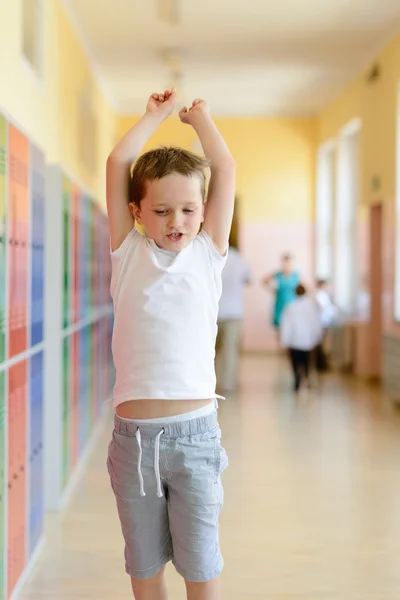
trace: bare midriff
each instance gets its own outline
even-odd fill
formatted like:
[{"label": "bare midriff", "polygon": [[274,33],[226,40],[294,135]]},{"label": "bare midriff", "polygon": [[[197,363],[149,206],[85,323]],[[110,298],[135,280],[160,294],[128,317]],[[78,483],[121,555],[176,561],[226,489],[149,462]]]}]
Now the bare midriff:
[{"label": "bare midriff", "polygon": [[203,407],[210,403],[213,399],[192,400],[160,400],[156,399],[148,400],[138,400],[126,401],[117,406],[116,411],[117,415],[123,418],[134,419],[145,419],[169,417],[178,415],[193,411]]}]

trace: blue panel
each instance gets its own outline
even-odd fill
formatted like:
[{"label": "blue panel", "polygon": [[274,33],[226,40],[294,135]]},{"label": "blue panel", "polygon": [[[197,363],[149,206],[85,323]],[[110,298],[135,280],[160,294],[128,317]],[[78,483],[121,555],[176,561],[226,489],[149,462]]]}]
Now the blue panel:
[{"label": "blue panel", "polygon": [[32,227],[31,245],[32,243],[31,263],[31,345],[35,345],[41,343],[43,339],[44,303],[44,220],[45,216],[44,209],[45,186],[44,171],[44,158],[41,152],[31,145],[32,179],[32,203],[31,207]]},{"label": "blue panel", "polygon": [[29,556],[31,556],[42,536],[43,532],[43,517],[44,513],[43,490],[44,483],[43,472],[43,406],[44,388],[43,365],[43,353],[41,352],[32,357],[30,363],[30,434],[29,457],[30,474],[29,489],[30,500],[29,505],[30,509],[28,518],[29,524],[29,543],[28,548]]}]

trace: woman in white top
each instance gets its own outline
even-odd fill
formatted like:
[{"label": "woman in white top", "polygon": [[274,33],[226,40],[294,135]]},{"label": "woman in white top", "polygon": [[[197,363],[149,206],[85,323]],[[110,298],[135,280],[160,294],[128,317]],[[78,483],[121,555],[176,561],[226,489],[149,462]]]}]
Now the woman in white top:
[{"label": "woman in white top", "polygon": [[231,235],[229,242],[229,249],[227,261],[222,273],[222,293],[219,304],[218,325],[218,333],[216,349],[216,368],[218,390],[226,393],[235,391],[237,384],[238,365],[244,310],[244,286],[250,283],[250,272],[247,263],[238,250],[236,242]]}]

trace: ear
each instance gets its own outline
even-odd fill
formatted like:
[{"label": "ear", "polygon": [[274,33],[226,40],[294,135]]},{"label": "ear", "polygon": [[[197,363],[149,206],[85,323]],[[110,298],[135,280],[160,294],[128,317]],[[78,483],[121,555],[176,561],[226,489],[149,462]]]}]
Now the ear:
[{"label": "ear", "polygon": [[132,202],[130,204],[129,202],[129,207],[130,211],[133,216],[135,220],[138,224],[142,224],[141,213],[140,207],[136,204]]}]

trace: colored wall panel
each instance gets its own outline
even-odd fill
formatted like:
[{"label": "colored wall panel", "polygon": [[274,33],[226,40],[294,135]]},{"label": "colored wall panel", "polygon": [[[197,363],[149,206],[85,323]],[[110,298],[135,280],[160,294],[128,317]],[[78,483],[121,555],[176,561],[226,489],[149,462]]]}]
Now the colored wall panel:
[{"label": "colored wall panel", "polygon": [[35,345],[41,343],[43,339],[44,319],[44,248],[45,216],[44,212],[45,186],[44,171],[45,167],[43,154],[35,147],[31,145],[31,207],[32,215],[31,252],[31,345]]},{"label": "colored wall panel", "polygon": [[79,393],[80,387],[79,374],[79,345],[80,333],[78,332],[72,335],[72,368],[70,373],[72,389],[72,397],[70,423],[70,442],[71,468],[75,467],[78,461],[79,453]]},{"label": "colored wall panel", "polygon": [[29,545],[28,550],[29,556],[31,556],[43,534],[44,498],[43,455],[43,398],[44,388],[43,353],[41,352],[32,357],[30,363],[30,439],[29,462],[29,492],[30,496],[29,509]]},{"label": "colored wall panel", "polygon": [[0,371],[0,600],[4,600],[5,572],[5,531],[6,515],[5,506],[6,484],[6,475],[5,470],[6,464],[5,459],[6,455],[5,440],[5,375],[4,371]]},{"label": "colored wall panel", "polygon": [[87,403],[87,384],[86,361],[87,329],[85,328],[80,331],[78,338],[78,354],[79,352],[78,369],[79,374],[78,381],[79,388],[78,399],[78,456],[80,456],[84,448],[87,437],[86,407]]},{"label": "colored wall panel", "polygon": [[63,340],[63,454],[62,475],[63,487],[65,488],[69,480],[71,467],[71,441],[70,437],[71,425],[71,404],[72,382],[71,373],[72,375],[71,362],[71,338],[69,336]]},{"label": "colored wall panel", "polygon": [[72,241],[71,239],[73,258],[73,269],[72,292],[73,316],[73,323],[77,323],[79,320],[80,298],[80,261],[81,257],[80,240],[81,242],[80,233],[81,205],[79,189],[75,184],[73,187],[72,214]]},{"label": "colored wall panel", "polygon": [[87,289],[88,285],[87,278],[87,249],[88,243],[87,220],[87,204],[85,196],[82,196],[82,200],[80,204],[79,219],[79,245],[77,249],[77,252],[79,256],[78,288],[79,292],[77,300],[78,302],[78,317],[80,321],[87,315]]},{"label": "colored wall panel", "polygon": [[[62,342],[63,370],[63,419],[62,484],[64,489],[69,483],[73,470],[78,464],[97,419],[101,413],[104,401],[110,396],[110,383],[113,379],[110,353],[111,331],[108,317],[97,318],[95,309],[111,307],[111,300],[109,290],[111,271],[111,264],[109,250],[109,234],[106,218],[92,198],[67,176],[62,173],[63,214],[62,265],[63,305],[61,326],[64,331]],[[68,333],[64,330],[75,326],[75,331]]]},{"label": "colored wall panel", "polygon": [[71,198],[72,190],[70,180],[64,176],[63,179],[63,260],[63,328],[67,328],[72,321],[72,300],[71,296],[72,282],[72,231]]},{"label": "colored wall panel", "polygon": [[91,420],[93,424],[96,421],[99,415],[99,409],[98,398],[99,394],[98,389],[98,351],[99,353],[98,344],[98,324],[94,323],[91,329],[91,344],[92,348],[91,353],[91,396],[90,400],[91,408]]},{"label": "colored wall panel", "polygon": [[7,298],[6,293],[6,250],[7,246],[6,231],[6,185],[7,163],[7,125],[6,121],[2,115],[0,115],[0,363],[4,362],[6,355],[6,302]]},{"label": "colored wall panel", "polygon": [[8,592],[10,596],[26,565],[27,509],[27,484],[26,480],[27,438],[27,364],[25,360],[10,368],[8,375],[8,485]]},{"label": "colored wall panel", "polygon": [[9,355],[13,357],[27,349],[27,302],[28,280],[28,220],[29,216],[28,179],[29,141],[14,126],[10,125],[9,130],[9,235],[10,248],[9,308]]}]

